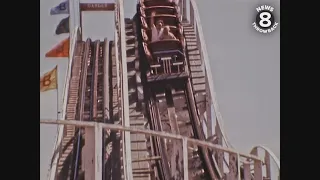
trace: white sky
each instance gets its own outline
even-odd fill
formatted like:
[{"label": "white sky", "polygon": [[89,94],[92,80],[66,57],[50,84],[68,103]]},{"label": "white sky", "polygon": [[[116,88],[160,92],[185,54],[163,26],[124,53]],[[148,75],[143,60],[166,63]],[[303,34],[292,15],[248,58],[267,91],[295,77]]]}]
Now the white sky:
[{"label": "white sky", "polygon": [[[278,0],[263,1],[259,0],[199,0],[197,2],[199,10],[208,52],[216,91],[221,113],[224,120],[225,131],[230,141],[238,150],[248,153],[253,145],[264,144],[272,150],[280,158],[280,32],[280,25],[273,34],[263,35],[256,32],[251,26],[254,16],[256,6],[265,2],[274,6],[278,21],[280,15],[279,10],[280,4]],[[61,104],[62,98],[64,81],[67,65],[67,58],[44,58],[45,53],[68,36],[67,34],[59,35],[54,35],[56,26],[65,15],[50,16],[48,11],[62,1],[56,0],[41,0],[40,5],[40,75],[50,70],[58,64],[59,98]],[[86,12],[83,18],[83,30],[84,38],[90,36],[93,40],[106,38],[113,39],[113,14],[102,12]],[[56,134],[56,127],[51,125],[40,125],[40,180],[46,179]],[[40,118],[56,118],[56,91],[50,91],[40,94]],[[134,17],[136,0],[125,0],[125,17]]]}]

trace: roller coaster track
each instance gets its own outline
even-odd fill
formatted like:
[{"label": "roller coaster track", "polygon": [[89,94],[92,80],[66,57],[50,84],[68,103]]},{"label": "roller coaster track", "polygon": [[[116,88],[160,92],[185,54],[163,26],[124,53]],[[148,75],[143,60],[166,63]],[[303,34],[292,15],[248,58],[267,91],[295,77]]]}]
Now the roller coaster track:
[{"label": "roller coaster track", "polygon": [[[146,88],[150,96],[146,98],[146,109],[149,109],[149,120],[151,125],[150,129],[160,131],[165,131],[183,135],[188,137],[192,137],[198,139],[205,140],[198,114],[198,108],[199,106],[203,113],[203,105],[205,102],[197,101],[198,105],[197,105],[190,79],[182,83],[178,81],[169,84],[181,84],[173,89],[165,89],[161,87],[165,87],[168,82],[163,83],[153,84]],[[161,179],[182,179],[183,170],[182,155],[181,149],[177,148],[183,146],[178,142],[165,142],[165,140],[157,138],[153,138],[154,146],[154,154],[161,156],[162,158],[161,162],[158,162],[158,170],[159,174],[157,176]],[[195,147],[190,147],[190,153],[189,179],[195,179],[202,178],[209,179],[217,179],[222,177],[222,176],[218,169],[212,167],[215,167],[209,157],[208,152],[206,149]],[[201,93],[205,91],[203,81],[202,83],[198,80],[195,85],[196,87],[197,93]],[[195,78],[205,78],[199,74],[199,71],[195,65],[192,69],[189,67],[191,73],[196,74]],[[193,62],[199,61],[201,59],[191,58]],[[173,166],[177,166],[179,168],[172,169]],[[203,95],[196,94],[201,98]],[[186,41],[190,40],[190,36]],[[175,158],[180,155],[178,159]]]},{"label": "roller coaster track", "polygon": [[[104,41],[87,39],[84,43],[79,37],[73,37],[71,66],[69,66],[70,77],[67,81],[68,85],[65,91],[66,95],[64,112],[66,120],[59,133],[57,143],[53,157],[50,180],[116,180],[120,179],[151,180],[213,179],[234,180],[271,180],[270,159],[274,160],[279,171],[280,169],[280,162],[268,148],[261,146],[255,146],[249,154],[243,154],[235,151],[223,131],[222,120],[215,97],[207,53],[198,11],[194,0],[181,0],[180,9],[186,44],[187,67],[190,77],[182,81],[172,80],[165,83],[154,84],[146,82],[146,76],[143,63],[144,57],[139,42],[141,42],[140,23],[134,18],[124,20],[122,0],[118,0],[115,12],[116,28],[115,36],[113,41],[108,41],[105,37]],[[102,148],[97,150],[95,131],[89,128],[95,126],[91,122],[106,124],[102,133]],[[216,122],[212,136],[208,135],[203,126],[212,119]],[[102,152],[102,167],[98,166],[95,159],[98,151]],[[190,19],[186,18],[187,14],[186,3],[190,3]],[[265,150],[265,158],[259,157],[258,149]],[[97,172],[102,174],[102,178],[96,178]],[[77,28],[73,34],[82,33]],[[72,120],[76,120],[80,124],[76,126]],[[100,167],[103,172],[93,171]],[[266,168],[265,175],[262,170],[264,166]],[[131,128],[130,133],[123,133]],[[155,133],[148,133],[144,130],[148,130]],[[213,105],[214,112],[210,112]],[[229,154],[227,159],[225,153]]]},{"label": "roller coaster track", "polygon": [[[109,94],[105,95],[104,92],[105,87],[103,82],[105,78],[110,76],[105,76],[105,66],[104,62],[110,58],[105,58],[105,53],[109,52],[104,49],[108,40],[101,42],[99,40],[92,43],[90,38],[85,42],[78,42],[75,51],[75,55],[72,66],[72,72],[69,89],[68,102],[66,112],[66,120],[71,119],[78,119],[81,121],[85,121],[106,122],[109,116],[105,108],[105,96],[108,101]],[[58,160],[57,172],[56,179],[80,179],[83,175],[81,164],[81,153],[84,145],[83,130],[70,126],[66,126],[62,143],[62,152]],[[110,137],[106,132],[106,140]]]},{"label": "roller coaster track", "polygon": [[[198,119],[195,115],[194,106],[194,101],[190,95],[193,92],[190,88],[189,82],[185,82],[181,89],[178,90],[168,89],[166,93],[157,94],[153,94],[153,97],[148,104],[148,109],[150,109],[150,120],[154,130],[170,132],[198,139],[202,139],[198,137],[203,137],[200,126],[198,124]],[[172,176],[175,179],[181,179],[183,173],[181,151],[179,147],[183,145],[177,141],[173,141],[167,140],[166,142],[161,139],[154,139],[158,142],[156,146],[159,148],[155,151],[162,157],[162,161],[161,165],[164,171],[162,175],[166,179],[171,179]],[[211,179],[207,177],[214,176],[211,178],[216,178],[217,171],[215,172],[208,157],[207,152],[203,149],[196,146],[189,146],[188,149],[190,159],[188,159],[189,163],[189,179]],[[169,167],[178,166],[179,168],[174,171],[170,171]],[[176,155],[180,156],[178,161]],[[165,162],[171,162],[168,164]]]}]

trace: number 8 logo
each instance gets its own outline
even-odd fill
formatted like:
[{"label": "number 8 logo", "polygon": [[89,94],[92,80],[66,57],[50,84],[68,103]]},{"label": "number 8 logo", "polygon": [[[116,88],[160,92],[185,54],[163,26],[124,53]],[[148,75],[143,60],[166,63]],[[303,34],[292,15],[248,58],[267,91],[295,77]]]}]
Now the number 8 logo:
[{"label": "number 8 logo", "polygon": [[49,79],[51,79],[51,75],[48,75],[44,77],[42,83],[43,86],[49,86],[51,84],[51,80]]},{"label": "number 8 logo", "polygon": [[261,20],[260,19],[259,25],[264,28],[267,28],[271,26],[272,22],[270,20],[272,15],[268,12],[262,12],[259,16]]}]

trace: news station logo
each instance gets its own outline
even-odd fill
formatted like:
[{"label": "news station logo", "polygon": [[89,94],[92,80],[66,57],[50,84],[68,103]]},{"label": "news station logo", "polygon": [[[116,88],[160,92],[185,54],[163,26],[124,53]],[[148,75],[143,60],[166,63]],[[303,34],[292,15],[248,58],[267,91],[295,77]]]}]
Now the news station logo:
[{"label": "news station logo", "polygon": [[275,20],[274,13],[273,15],[274,7],[267,5],[263,5],[256,8],[257,13],[258,12],[256,16],[255,22],[252,23],[253,28],[257,31],[264,34],[273,32],[276,28],[277,28],[278,24]]}]

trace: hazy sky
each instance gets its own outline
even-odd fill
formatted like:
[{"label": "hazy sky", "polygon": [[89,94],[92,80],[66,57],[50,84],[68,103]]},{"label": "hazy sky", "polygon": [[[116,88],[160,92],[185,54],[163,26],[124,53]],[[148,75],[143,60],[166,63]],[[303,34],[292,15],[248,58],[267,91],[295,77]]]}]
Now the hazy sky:
[{"label": "hazy sky", "polygon": [[[248,153],[253,145],[262,144],[270,148],[280,158],[280,26],[271,34],[261,34],[255,31],[251,25],[254,19],[256,6],[266,2],[275,7],[277,21],[280,21],[280,0],[263,1],[259,0],[197,0],[206,43],[211,65],[215,88],[224,125],[225,131],[232,145],[240,151]],[[58,64],[59,78],[59,93],[60,105],[62,100],[64,81],[67,65],[67,58],[44,58],[45,53],[69,35],[54,35],[56,26],[62,18],[68,15],[61,15],[49,16],[49,9],[59,4],[61,0],[41,0],[40,5],[40,75],[50,70]],[[90,37],[94,40],[106,37],[113,39],[113,14],[102,12],[85,12],[83,19],[83,30],[84,38]],[[48,125],[40,125],[40,180],[46,180],[57,130],[56,126]],[[56,91],[51,91],[40,94],[41,101],[40,118],[56,118]],[[125,17],[132,17],[135,11],[136,0],[125,0]]]}]

